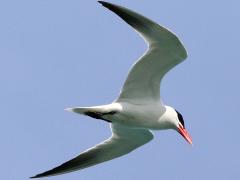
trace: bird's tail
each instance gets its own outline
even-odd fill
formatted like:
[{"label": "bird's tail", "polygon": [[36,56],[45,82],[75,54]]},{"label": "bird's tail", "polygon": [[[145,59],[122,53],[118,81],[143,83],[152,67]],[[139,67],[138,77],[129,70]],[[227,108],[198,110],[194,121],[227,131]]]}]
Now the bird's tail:
[{"label": "bird's tail", "polygon": [[97,119],[101,119],[106,120],[107,115],[113,115],[119,111],[119,105],[116,106],[116,104],[111,104],[107,105],[96,106],[88,107],[82,107],[66,108],[65,110],[73,112],[80,114],[86,115]]},{"label": "bird's tail", "polygon": [[99,113],[104,111],[104,108],[101,106],[94,106],[90,107],[78,107],[68,108],[64,109],[67,111],[74,112],[80,114],[86,115],[90,112],[99,112]]}]

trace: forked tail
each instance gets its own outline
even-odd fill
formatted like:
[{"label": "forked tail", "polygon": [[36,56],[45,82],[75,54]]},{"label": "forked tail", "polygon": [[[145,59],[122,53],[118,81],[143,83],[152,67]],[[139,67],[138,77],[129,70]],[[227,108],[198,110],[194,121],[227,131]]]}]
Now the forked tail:
[{"label": "forked tail", "polygon": [[121,105],[117,103],[113,103],[113,104],[97,106],[87,107],[82,107],[66,108],[65,110],[73,112],[80,114],[86,115],[96,119],[100,119],[104,120],[108,122],[111,122],[111,115],[113,115],[121,110]]}]

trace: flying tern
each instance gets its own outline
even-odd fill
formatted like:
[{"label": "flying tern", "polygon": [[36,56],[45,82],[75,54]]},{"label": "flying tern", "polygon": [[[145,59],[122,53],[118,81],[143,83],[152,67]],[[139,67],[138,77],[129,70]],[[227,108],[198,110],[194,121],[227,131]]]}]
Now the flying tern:
[{"label": "flying tern", "polygon": [[92,117],[110,123],[112,134],[110,138],[99,144],[85,151],[73,159],[66,162],[55,168],[32,177],[30,178],[37,178],[58,175],[86,168],[127,154],[152,140],[154,136],[150,130],[156,130],[173,129],[183,136],[188,143],[192,144],[192,139],[185,128],[183,116],[172,107],[164,105],[160,98],[160,83],[165,74],[171,69],[183,61],[187,57],[187,53],[183,45],[176,35],[149,19],[133,11],[121,6],[102,1],[97,1],[116,14],[137,31],[148,44],[148,48],[144,55],[133,65],[122,88],[119,96],[112,104],[88,107],[82,107],[68,108],[67,110]]}]

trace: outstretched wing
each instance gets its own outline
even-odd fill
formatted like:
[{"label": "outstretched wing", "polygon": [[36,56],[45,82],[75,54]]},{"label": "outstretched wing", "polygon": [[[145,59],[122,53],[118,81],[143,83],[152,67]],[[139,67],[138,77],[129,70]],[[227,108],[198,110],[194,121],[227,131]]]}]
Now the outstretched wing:
[{"label": "outstretched wing", "polygon": [[78,170],[82,169],[101,163],[121,156],[126,154],[143,145],[153,139],[153,135],[149,130],[143,129],[136,129],[128,128],[124,126],[113,124],[111,124],[112,136],[108,139],[92,148],[89,149],[73,159],[64,163],[61,165],[43,173],[42,173],[30,178],[38,178],[42,177],[58,175]]},{"label": "outstretched wing", "polygon": [[185,49],[179,39],[171,32],[165,28],[157,24],[151,20],[133,11],[123,7],[109,3],[101,1],[99,1],[102,5],[109,9],[118,15],[127,23],[133,27],[148,43],[149,47],[145,54],[136,62],[130,71],[122,89],[119,97],[117,101],[126,101],[136,103],[159,102],[160,98],[160,82],[164,75],[172,68],[181,62],[187,57],[187,53]]}]

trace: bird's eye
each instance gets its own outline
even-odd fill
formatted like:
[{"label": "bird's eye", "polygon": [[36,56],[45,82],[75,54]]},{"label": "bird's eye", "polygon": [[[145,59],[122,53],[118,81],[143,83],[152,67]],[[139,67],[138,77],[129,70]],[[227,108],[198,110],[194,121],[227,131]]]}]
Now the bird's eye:
[{"label": "bird's eye", "polygon": [[184,120],[182,115],[176,110],[178,118],[178,119],[184,128],[185,128]]}]

